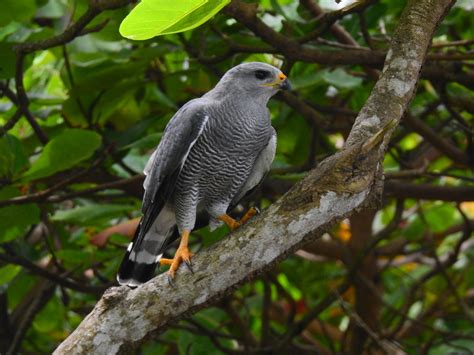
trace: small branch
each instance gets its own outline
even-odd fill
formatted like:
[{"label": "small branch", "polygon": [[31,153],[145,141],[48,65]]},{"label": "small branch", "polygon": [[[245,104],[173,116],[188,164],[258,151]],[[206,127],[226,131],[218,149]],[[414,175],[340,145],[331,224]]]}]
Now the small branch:
[{"label": "small branch", "polygon": [[375,0],[358,1],[341,9],[330,12],[325,12],[316,4],[311,0],[301,0],[301,3],[311,10],[313,15],[317,15],[317,28],[304,36],[298,39],[298,42],[302,44],[317,38],[329,29],[331,29],[332,34],[337,37],[340,42],[347,44],[358,44],[353,39],[341,26],[335,25],[335,22],[347,15],[364,11],[367,7],[373,4]]},{"label": "small branch", "polygon": [[[102,152],[101,156],[92,163],[90,167],[73,174],[49,188],[35,193],[24,196],[20,196],[5,200],[0,201],[0,206],[16,205],[35,202],[41,202],[46,199],[53,193],[58,190],[87,175],[96,168],[107,158],[107,154],[111,151],[111,147],[108,147]],[[82,191],[86,194],[98,191],[96,186],[93,188],[75,192],[69,194],[70,198],[80,196]],[[122,180],[110,183],[102,184],[100,190],[108,188],[112,185],[117,184],[121,187],[128,184]],[[68,198],[60,198],[63,196],[53,196],[51,201],[47,202],[60,202]],[[132,182],[135,182],[138,177],[134,176]]]},{"label": "small branch", "polygon": [[416,184],[403,182],[395,180],[390,180],[385,183],[384,193],[388,196],[393,196],[400,199],[410,198],[414,199],[429,200],[454,201],[474,201],[474,187],[470,186],[441,186],[425,184]]},{"label": "small branch", "polygon": [[111,285],[97,286],[92,286],[85,284],[76,282],[69,279],[64,276],[59,275],[41,267],[26,259],[15,256],[0,253],[0,260],[11,264],[18,265],[22,266],[41,277],[61,286],[77,291],[84,293],[88,293],[96,295],[101,295],[107,287]]},{"label": "small branch", "polygon": [[2,137],[11,129],[12,129],[21,118],[23,115],[21,110],[19,109],[17,110],[16,110],[12,117],[8,120],[6,124],[0,128],[0,137]]},{"label": "small branch", "polygon": [[28,121],[40,142],[44,145],[48,142],[48,138],[46,134],[36,121],[32,114],[29,110],[29,100],[26,93],[24,86],[23,78],[24,72],[24,54],[20,51],[16,51],[16,62],[15,83],[17,94],[18,108]]},{"label": "small branch", "polygon": [[35,288],[35,297],[23,313],[18,325],[15,330],[15,334],[14,334],[6,354],[9,355],[17,354],[20,348],[21,343],[36,315],[47,303],[54,295],[56,285],[46,280],[42,280]]},{"label": "small branch", "polygon": [[88,24],[103,11],[117,9],[131,3],[131,0],[91,0],[89,8],[86,11],[77,21],[70,26],[62,33],[58,35],[42,41],[21,43],[15,46],[15,50],[23,54],[31,53],[35,51],[48,49],[54,47],[66,44],[81,35],[93,32],[106,25],[104,22],[88,30],[84,30]]},{"label": "small branch", "polygon": [[442,48],[447,47],[466,46],[470,46],[474,45],[474,39],[470,39],[472,40],[461,40],[449,42],[435,42],[432,44],[432,48]]},{"label": "small branch", "polygon": [[404,116],[403,122],[407,124],[409,127],[422,136],[428,141],[435,147],[445,154],[451,159],[461,164],[466,165],[470,165],[469,157],[462,151],[448,141],[439,136],[440,134],[427,125],[422,121],[420,119],[416,118],[409,113]]}]

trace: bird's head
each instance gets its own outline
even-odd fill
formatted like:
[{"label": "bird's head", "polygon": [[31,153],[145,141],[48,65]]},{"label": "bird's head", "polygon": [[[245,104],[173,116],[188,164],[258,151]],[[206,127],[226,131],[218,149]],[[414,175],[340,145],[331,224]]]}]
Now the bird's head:
[{"label": "bird's head", "polygon": [[260,98],[268,100],[272,96],[280,89],[287,90],[291,88],[290,83],[285,74],[279,69],[269,64],[258,62],[250,62],[238,65],[226,72],[219,82],[217,88],[218,88],[227,92],[234,92],[236,91],[245,93],[255,98]]}]

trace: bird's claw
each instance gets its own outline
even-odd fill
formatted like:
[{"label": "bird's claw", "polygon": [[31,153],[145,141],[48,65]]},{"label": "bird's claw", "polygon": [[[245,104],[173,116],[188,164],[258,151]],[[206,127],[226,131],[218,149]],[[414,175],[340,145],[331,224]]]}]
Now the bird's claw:
[{"label": "bird's claw", "polygon": [[168,272],[167,279],[169,286],[174,287],[175,285],[174,280],[174,276],[173,276],[169,273]]},{"label": "bird's claw", "polygon": [[194,274],[193,267],[192,269],[192,264],[191,260],[184,260],[184,263],[188,269],[192,274]]},{"label": "bird's claw", "polygon": [[191,259],[192,254],[187,247],[179,247],[175,254],[174,259],[165,259],[166,261],[162,264],[169,264],[170,268],[168,271],[168,283],[172,286],[174,286],[174,279],[176,272],[181,264],[184,263],[189,270],[193,273]]}]

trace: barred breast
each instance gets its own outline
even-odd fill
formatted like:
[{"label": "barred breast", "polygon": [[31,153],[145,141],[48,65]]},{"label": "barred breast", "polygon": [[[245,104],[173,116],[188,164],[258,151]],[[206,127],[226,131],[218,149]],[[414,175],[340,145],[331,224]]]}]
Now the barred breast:
[{"label": "barred breast", "polygon": [[233,198],[245,183],[248,178],[256,158],[269,141],[273,131],[271,127],[267,109],[263,110],[260,105],[253,107],[240,107],[230,103],[223,103],[211,108],[208,113],[209,117],[203,132],[189,153],[178,179],[174,196],[174,201],[178,225],[182,229],[193,229],[197,209],[206,209],[213,218],[225,213]]}]

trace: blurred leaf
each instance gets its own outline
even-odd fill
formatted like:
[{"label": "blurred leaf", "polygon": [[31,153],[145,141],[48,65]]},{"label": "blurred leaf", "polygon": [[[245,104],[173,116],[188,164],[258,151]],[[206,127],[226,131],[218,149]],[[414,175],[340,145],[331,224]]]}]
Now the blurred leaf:
[{"label": "blurred leaf", "polygon": [[421,237],[425,231],[425,227],[423,223],[420,219],[419,217],[416,217],[406,228],[402,229],[402,234],[408,238],[409,239],[416,239]]},{"label": "blurred leaf", "polygon": [[10,264],[0,268],[0,286],[10,282],[20,271],[22,267],[18,265],[14,265]]},{"label": "blurred leaf", "polygon": [[295,76],[291,75],[291,83],[294,90],[298,90],[312,87],[317,85],[324,84],[323,72],[314,70],[315,71],[301,73]]},{"label": "blurred leaf", "polygon": [[39,8],[38,9],[36,13],[37,18],[38,17],[47,18],[53,18],[58,19],[62,17],[67,7],[65,5],[63,1],[59,0],[46,0],[44,5]]},{"label": "blurred leaf", "polygon": [[51,140],[45,147],[38,159],[34,162],[29,170],[24,174],[23,179],[29,181],[45,177],[70,168],[83,161],[91,157],[95,151],[101,145],[101,136],[95,132],[78,129],[65,129],[62,133]]},{"label": "blurred leaf", "polygon": [[16,57],[12,47],[13,43],[0,42],[0,79],[9,79],[14,77],[15,73]]},{"label": "blurred leaf", "polygon": [[34,317],[33,325],[35,329],[42,333],[50,333],[51,331],[59,326],[64,316],[63,306],[56,297],[53,297],[39,313]]},{"label": "blurred leaf", "polygon": [[421,136],[416,133],[410,133],[405,136],[403,140],[399,143],[402,148],[406,150],[410,150],[415,148],[423,139]]},{"label": "blurred leaf", "polygon": [[103,125],[107,122],[112,122],[118,130],[124,130],[129,126],[136,122],[140,117],[140,110],[134,97],[133,94],[140,84],[138,83],[133,84],[128,82],[122,82],[115,87],[105,92],[98,101],[93,112],[93,121]]},{"label": "blurred leaf", "polygon": [[[128,154],[124,157],[123,162],[134,171],[139,172],[143,171],[146,164],[149,158],[149,155],[141,153],[138,149],[131,149]],[[114,169],[115,168],[119,171],[123,171],[123,168],[117,165],[114,165]],[[151,154],[153,152],[150,152],[150,156]]]},{"label": "blurred leaf", "polygon": [[13,176],[24,167],[28,164],[28,159],[22,144],[20,140],[14,136],[8,134],[1,138],[0,139],[0,176],[7,177],[11,178]]},{"label": "blurred leaf", "polygon": [[120,149],[126,150],[134,148],[143,149],[150,149],[156,147],[160,141],[161,137],[162,137],[162,133],[153,133],[137,140],[136,141],[125,146]]},{"label": "blurred leaf", "polygon": [[13,21],[22,22],[28,21],[35,13],[36,9],[36,5],[35,0],[2,0],[1,4],[0,19],[0,26],[4,26]]},{"label": "blurred leaf", "polygon": [[[22,205],[16,205],[0,208],[0,243],[12,240],[20,237],[25,232],[26,228],[33,224],[38,223],[40,219],[40,211],[36,204],[24,204]],[[18,190],[12,187],[6,187],[0,191],[0,200],[5,200],[20,195]]]},{"label": "blurred leaf", "polygon": [[165,0],[142,0],[123,21],[120,27],[120,31],[121,35],[130,39],[139,40],[144,40],[160,35],[182,32],[192,29],[202,24],[211,18],[221,9],[231,1],[229,0],[184,0],[177,2],[172,2]]},{"label": "blurred leaf", "polygon": [[285,274],[281,273],[279,273],[277,279],[278,277],[278,281],[285,290],[291,295],[294,300],[298,300],[302,298],[301,292],[299,289],[291,285],[288,279]]},{"label": "blurred leaf", "polygon": [[443,204],[438,204],[434,206],[425,212],[425,218],[432,232],[442,232],[455,222],[457,212],[455,208],[449,204],[445,203]]},{"label": "blurred leaf", "polygon": [[59,259],[70,262],[70,263],[79,264],[84,264],[82,263],[88,264],[90,261],[90,253],[85,251],[80,250],[62,249],[57,252],[56,255]]},{"label": "blurred leaf", "polygon": [[22,25],[20,23],[16,22],[11,22],[7,25],[2,27],[0,25],[0,41],[2,41],[11,34],[14,33],[20,29]]},{"label": "blurred leaf", "polygon": [[59,210],[50,218],[55,221],[60,221],[85,225],[98,222],[102,220],[108,220],[113,217],[121,216],[125,213],[134,209],[134,205],[130,205],[96,204],[90,204],[92,205],[81,206],[66,210]]},{"label": "blurred leaf", "polygon": [[178,345],[179,353],[181,355],[204,355],[217,354],[217,353],[213,344],[209,337],[193,335],[186,331],[182,331],[179,335]]},{"label": "blurred leaf", "polygon": [[103,90],[112,88],[122,81],[133,82],[137,85],[143,80],[141,76],[144,72],[148,64],[145,60],[139,60],[139,61],[127,63],[116,63],[109,61],[101,63],[92,67],[76,67],[73,71],[73,75],[77,78],[74,87],[72,87],[71,96],[75,98],[80,98],[85,94],[90,94],[96,92],[98,94]]},{"label": "blurred leaf", "polygon": [[350,89],[354,88],[362,84],[363,79],[358,77],[353,76],[347,73],[342,69],[339,68],[332,71],[323,71],[322,77],[326,82],[339,88]]}]

